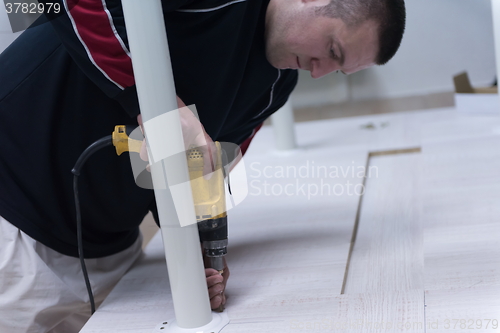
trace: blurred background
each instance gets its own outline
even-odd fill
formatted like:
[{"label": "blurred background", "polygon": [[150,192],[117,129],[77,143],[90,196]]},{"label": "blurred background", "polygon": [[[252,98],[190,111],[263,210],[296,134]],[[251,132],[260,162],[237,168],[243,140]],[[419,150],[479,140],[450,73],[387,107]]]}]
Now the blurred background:
[{"label": "blurred background", "polygon": [[334,74],[315,80],[311,79],[308,72],[301,71],[299,84],[293,95],[293,103],[296,114],[296,121],[330,118],[388,112],[426,109],[453,105],[453,75],[466,70],[473,86],[489,86],[494,82],[496,70],[494,55],[493,26],[490,0],[406,0],[407,12],[407,28],[400,50],[387,65],[372,68],[347,76],[340,74]]}]

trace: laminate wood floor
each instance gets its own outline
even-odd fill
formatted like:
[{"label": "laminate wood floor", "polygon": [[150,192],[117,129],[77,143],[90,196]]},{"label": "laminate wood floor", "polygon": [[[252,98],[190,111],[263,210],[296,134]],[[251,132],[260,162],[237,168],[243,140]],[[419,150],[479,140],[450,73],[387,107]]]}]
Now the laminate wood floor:
[{"label": "laminate wood floor", "polygon": [[[300,149],[294,152],[278,153],[272,148],[272,128],[262,129],[239,168],[246,168],[248,196],[242,203],[228,212],[230,241],[228,259],[231,275],[227,288],[227,312],[230,322],[221,333],[256,332],[499,332],[500,300],[500,117],[479,117],[459,115],[454,109],[437,109],[432,111],[396,113],[297,124],[296,128]],[[174,317],[161,239],[158,233],[146,249],[144,259],[122,279],[81,332],[152,332],[157,324]],[[389,154],[370,154],[370,152],[393,152]]]}]

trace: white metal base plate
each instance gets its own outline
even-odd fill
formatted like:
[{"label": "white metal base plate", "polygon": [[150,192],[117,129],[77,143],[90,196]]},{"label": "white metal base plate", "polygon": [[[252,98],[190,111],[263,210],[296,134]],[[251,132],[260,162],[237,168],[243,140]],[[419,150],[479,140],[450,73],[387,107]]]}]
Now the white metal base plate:
[{"label": "white metal base plate", "polygon": [[229,322],[227,312],[217,313],[213,312],[212,315],[213,316],[212,321],[208,324],[204,326],[190,329],[182,328],[178,326],[175,319],[162,322],[156,326],[153,332],[156,333],[212,333],[219,333]]}]

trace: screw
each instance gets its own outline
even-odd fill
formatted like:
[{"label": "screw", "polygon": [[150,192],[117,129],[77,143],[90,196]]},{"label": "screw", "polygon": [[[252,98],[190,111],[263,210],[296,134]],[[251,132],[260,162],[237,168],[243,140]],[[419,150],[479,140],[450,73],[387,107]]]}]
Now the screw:
[{"label": "screw", "polygon": [[161,330],[165,328],[163,327],[160,328]]},{"label": "screw", "polygon": [[165,325],[169,322],[163,322],[164,326]]}]

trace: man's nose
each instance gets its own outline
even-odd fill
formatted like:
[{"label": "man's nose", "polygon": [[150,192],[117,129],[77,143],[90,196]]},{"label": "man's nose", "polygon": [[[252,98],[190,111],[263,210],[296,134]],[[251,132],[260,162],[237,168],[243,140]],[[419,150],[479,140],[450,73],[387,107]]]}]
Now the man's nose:
[{"label": "man's nose", "polygon": [[315,58],[311,59],[311,65],[310,69],[311,77],[315,79],[319,78],[325,75],[334,71],[339,70],[341,69],[338,63],[332,59],[320,59]]}]

